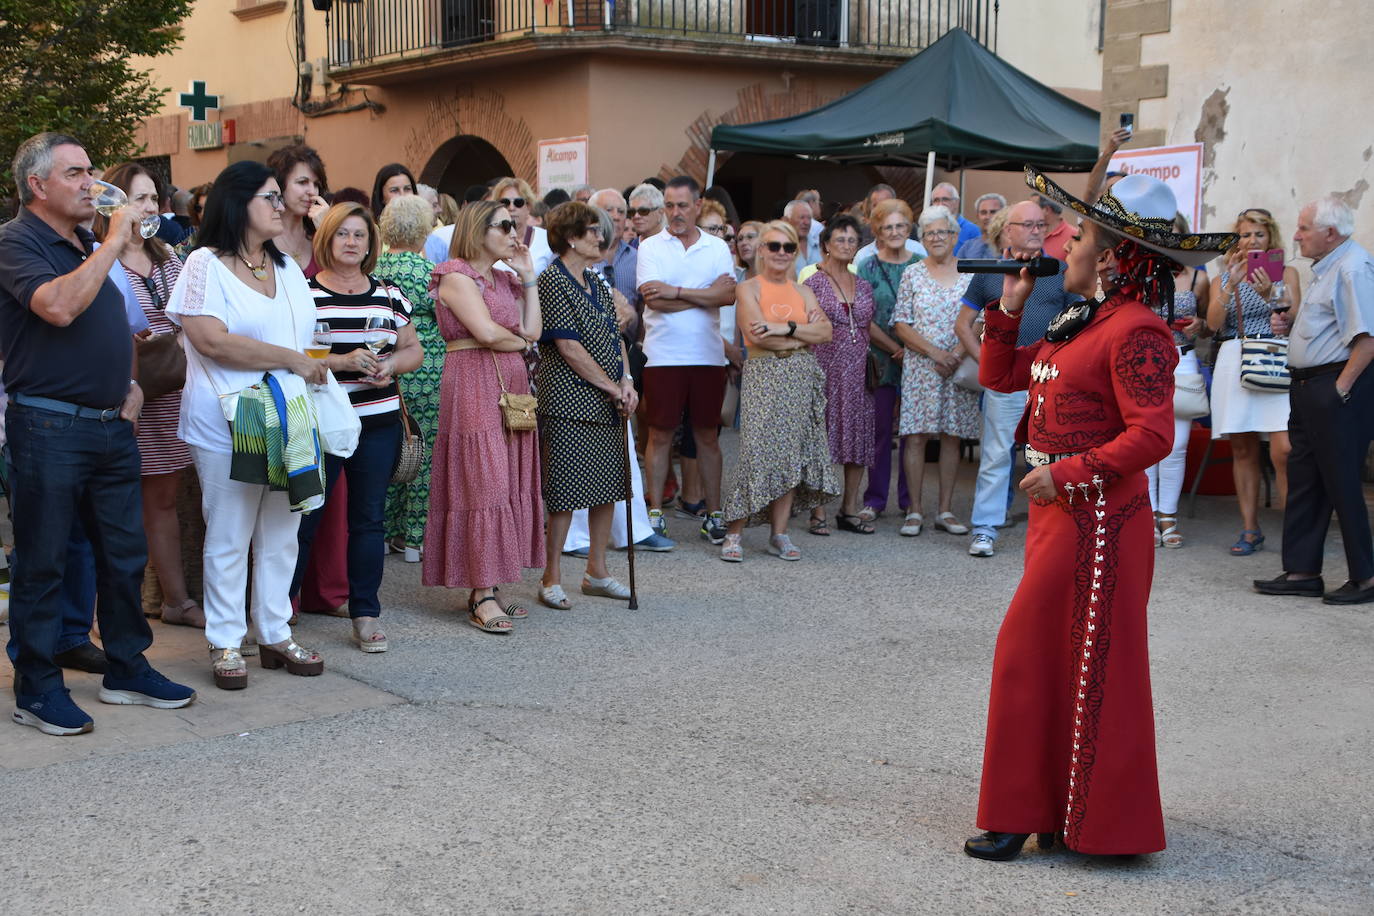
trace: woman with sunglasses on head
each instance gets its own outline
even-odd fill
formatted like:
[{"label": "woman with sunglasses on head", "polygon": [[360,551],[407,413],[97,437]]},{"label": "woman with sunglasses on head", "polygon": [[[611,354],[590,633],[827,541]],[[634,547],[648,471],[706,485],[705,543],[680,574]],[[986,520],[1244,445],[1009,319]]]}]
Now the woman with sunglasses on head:
[{"label": "woman with sunglasses on head", "polygon": [[[895,412],[899,403],[905,347],[894,337],[893,316],[903,275],[908,267],[918,262],[922,256],[911,250],[908,244],[913,217],[910,207],[903,200],[892,198],[874,203],[869,223],[875,238],[876,254],[865,259],[857,255],[858,273],[873,289],[875,309],[870,328],[870,351],[877,364],[877,382],[873,392],[874,412],[874,444],[868,482],[859,516],[864,523],[872,523],[886,508],[891,480]],[[905,446],[903,442],[897,449],[897,500],[899,509],[905,516],[910,504],[904,460]]]},{"label": "woman with sunglasses on head", "polygon": [[1232,452],[1232,468],[1243,529],[1230,550],[1232,556],[1247,556],[1263,548],[1265,539],[1259,524],[1260,438],[1267,435],[1277,490],[1276,507],[1282,509],[1287,496],[1287,475],[1289,399],[1285,393],[1253,391],[1240,385],[1242,338],[1273,338],[1269,318],[1275,310],[1291,309],[1294,315],[1302,298],[1297,271],[1285,265],[1282,282],[1273,282],[1263,266],[1248,267],[1249,254],[1283,247],[1283,239],[1276,221],[1267,209],[1251,208],[1240,212],[1233,229],[1241,241],[1224,259],[1222,273],[1212,280],[1206,323],[1221,342],[1215,361],[1211,394],[1212,439],[1229,438]]},{"label": "woman with sunglasses on head", "polygon": [[178,434],[190,447],[201,484],[206,530],[204,552],[204,608],[215,685],[228,690],[247,686],[247,669],[242,656],[259,651],[248,645],[244,606],[250,549],[253,556],[251,616],[264,668],[286,667],[292,675],[317,675],[323,671],[323,658],[292,639],[289,592],[297,554],[297,531],[301,516],[282,491],[232,478],[234,446],[221,398],[262,382],[264,372],[297,374],[306,383],[320,384],[326,380],[325,364],[306,355],[315,319],[311,292],[301,269],[277,250],[271,240],[281,233],[283,201],[275,176],[263,164],[241,160],[219,173],[207,202],[197,248],[186,261],[165,312],[184,328],[187,369]]},{"label": "woman with sunglasses on head", "polygon": [[[874,524],[859,517],[864,471],[873,461],[873,397],[865,381],[874,305],[872,286],[854,273],[852,263],[861,241],[859,222],[853,217],[842,213],[825,226],[819,237],[822,259],[804,284],[814,292],[819,305],[829,319],[833,329],[831,342],[816,346],[814,352],[826,375],[826,417],[831,460],[843,465],[844,492],[837,520],[840,530],[863,534],[874,534]],[[824,505],[812,509],[809,530],[812,534],[829,535]]]},{"label": "woman with sunglasses on head", "polygon": [[505,210],[508,216],[515,224],[518,242],[529,249],[532,264],[536,278],[552,262],[554,255],[548,243],[546,230],[531,220],[534,200],[533,190],[524,180],[512,177],[499,178],[493,185],[487,200],[496,203]]},{"label": "woman with sunglasses on head", "polygon": [[907,351],[903,360],[899,432],[904,441],[903,461],[912,499],[899,533],[904,536],[918,536],[923,528],[922,507],[926,441],[938,435],[940,446],[937,514],[933,527],[958,536],[970,531],[952,512],[961,440],[979,437],[982,425],[977,394],[955,384],[953,378],[965,351],[954,329],[972,275],[957,273],[953,250],[960,228],[954,213],[942,206],[932,206],[923,211],[918,220],[918,231],[929,256],[904,271],[893,316],[894,332]]},{"label": "woman with sunglasses on head", "polygon": [[777,219],[765,225],[757,255],[758,275],[736,287],[737,322],[748,348],[741,383],[739,456],[722,510],[728,525],[720,556],[726,562],[743,562],[742,532],[746,526],[769,524],[768,552],[787,561],[801,560],[801,553],[786,534],[791,510],[806,511],[841,495],[829,452],[825,419],[825,375],[810,347],[830,342],[833,328],[812,291],[794,280],[795,260],[800,245],[793,225]]},{"label": "woman with sunglasses on head", "polygon": [[431,284],[440,331],[447,343],[442,380],[439,431],[433,447],[430,505],[425,531],[422,576],[423,585],[469,589],[466,605],[469,623],[486,633],[510,634],[514,620],[528,616],[528,610],[516,600],[503,601],[496,586],[520,581],[523,569],[542,569],[544,562],[544,518],[537,432],[533,429],[507,429],[499,402],[503,393],[530,394],[524,353],[543,332],[536,273],[527,246],[518,241],[517,226],[506,208],[491,200],[470,203],[458,215],[448,260],[435,267]]},{"label": "woman with sunglasses on head", "polygon": [[[182,561],[180,521],[175,509],[182,471],[192,463],[189,448],[176,434],[181,412],[181,393],[179,389],[145,402],[135,432],[141,458],[143,521],[150,559],[163,595],[159,615],[164,623],[204,628],[205,612],[189,595]],[[149,327],[139,338],[178,333],[180,329],[164,312],[183,265],[165,243],[153,237],[124,247],[116,269],[121,269]],[[123,163],[107,171],[102,179],[124,190],[132,207],[141,218],[158,213],[159,185],[153,175],[138,163]],[[106,234],[108,217],[96,215],[93,231],[102,239]]]}]

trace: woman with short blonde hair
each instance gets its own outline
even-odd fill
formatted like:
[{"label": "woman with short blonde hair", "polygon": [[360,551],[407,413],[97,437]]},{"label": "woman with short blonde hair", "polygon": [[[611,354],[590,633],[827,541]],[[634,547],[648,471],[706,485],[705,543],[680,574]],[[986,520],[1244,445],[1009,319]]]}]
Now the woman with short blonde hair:
[{"label": "woman with short blonde hair", "polygon": [[370,274],[375,266],[381,247],[376,223],[370,210],[361,204],[353,202],[344,202],[332,206],[323,216],[317,228],[313,242],[315,260],[320,272],[336,270],[337,264],[334,237],[339,232],[345,221],[352,217],[359,217],[366,224],[368,250],[358,267],[363,274]]}]

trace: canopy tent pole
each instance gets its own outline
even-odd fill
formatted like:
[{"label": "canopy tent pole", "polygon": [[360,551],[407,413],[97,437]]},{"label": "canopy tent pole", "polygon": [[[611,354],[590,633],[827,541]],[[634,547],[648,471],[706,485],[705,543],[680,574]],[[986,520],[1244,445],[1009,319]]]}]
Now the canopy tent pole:
[{"label": "canopy tent pole", "polygon": [[716,151],[710,148],[708,159],[705,187],[711,187],[713,182],[716,162]]},{"label": "canopy tent pole", "polygon": [[[959,172],[959,185],[958,187],[959,201],[960,212],[965,204],[964,198],[965,186],[964,188],[966,169],[961,168]],[[962,213],[956,213],[955,216],[960,216]]]},{"label": "canopy tent pole", "polygon": [[936,153],[932,149],[928,154],[927,158],[925,182],[923,210],[929,207],[932,192]]}]

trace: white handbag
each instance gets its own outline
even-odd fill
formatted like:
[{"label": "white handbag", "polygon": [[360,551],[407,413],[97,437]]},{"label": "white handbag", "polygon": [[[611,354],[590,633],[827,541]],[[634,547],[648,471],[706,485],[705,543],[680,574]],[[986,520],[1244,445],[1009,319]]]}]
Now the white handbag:
[{"label": "white handbag", "polygon": [[1176,419],[1192,420],[1206,415],[1211,411],[1204,377],[1198,373],[1175,375],[1174,411]]},{"label": "white handbag", "polygon": [[979,362],[970,355],[966,354],[953,374],[952,379],[957,386],[974,393],[981,393],[984,389],[979,380]]},{"label": "white handbag", "polygon": [[324,385],[310,386],[318,417],[320,445],[323,452],[342,458],[350,457],[358,445],[361,429],[361,422],[345,391],[329,370]]}]

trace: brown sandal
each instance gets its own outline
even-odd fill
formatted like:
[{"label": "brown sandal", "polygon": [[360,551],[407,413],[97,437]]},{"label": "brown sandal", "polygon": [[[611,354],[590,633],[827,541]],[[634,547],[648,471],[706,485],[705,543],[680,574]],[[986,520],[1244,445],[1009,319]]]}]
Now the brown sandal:
[{"label": "brown sandal", "polygon": [[193,599],[188,598],[176,607],[165,604],[161,605],[160,618],[164,624],[186,626],[204,629],[206,625],[206,619],[204,611]]},{"label": "brown sandal", "polygon": [[215,685],[221,689],[229,690],[242,689],[247,686],[247,668],[239,649],[231,647],[221,649],[213,647],[208,648],[212,663],[212,673]]},{"label": "brown sandal", "polygon": [[324,667],[323,658],[317,653],[301,646],[292,639],[274,645],[260,644],[260,665],[266,669],[275,669],[285,666],[289,674],[300,676],[316,676],[322,674]]}]

